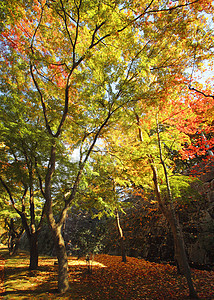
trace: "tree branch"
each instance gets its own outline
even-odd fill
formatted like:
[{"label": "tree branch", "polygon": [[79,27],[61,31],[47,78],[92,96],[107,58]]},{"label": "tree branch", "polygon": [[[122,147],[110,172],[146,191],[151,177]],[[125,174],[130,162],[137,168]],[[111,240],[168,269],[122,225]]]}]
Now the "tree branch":
[{"label": "tree branch", "polygon": [[[21,211],[16,207],[15,202],[12,196],[12,194],[9,188],[2,178],[1,177],[0,175],[0,181],[3,186],[4,187],[8,194],[13,207],[15,210],[20,216],[22,220],[22,225],[23,223],[24,229],[25,229],[28,236],[30,236],[30,230],[28,225],[26,216],[24,212],[25,211]],[[28,188],[25,188],[22,198],[22,202],[23,204],[23,199],[24,199],[27,193]]]},{"label": "tree branch", "polygon": [[[73,48],[74,46],[74,44],[71,37],[70,33],[68,29],[67,22],[67,15],[63,4],[62,0],[60,0],[61,5],[64,16],[63,18],[67,34],[68,34],[69,39],[72,46]],[[61,14],[60,16],[62,17]]]},{"label": "tree branch", "polygon": [[205,93],[195,88],[191,87],[191,85],[189,85],[189,90],[192,90],[198,93],[203,95],[205,97],[210,97],[214,99],[214,95],[205,94]]},{"label": "tree branch", "polygon": [[7,192],[9,196],[11,203],[13,207],[20,216],[22,213],[21,211],[16,208],[14,198],[13,200],[12,194],[8,186],[4,181],[0,175],[0,181],[3,186]]},{"label": "tree branch", "polygon": [[35,86],[40,96],[40,98],[42,105],[43,113],[45,120],[46,127],[48,131],[48,132],[51,136],[55,136],[54,135],[49,125],[48,119],[47,116],[47,112],[45,103],[43,97],[43,95],[40,89],[33,72],[33,67],[31,61],[30,64],[30,70],[31,76],[33,80]]},{"label": "tree branch", "polygon": [[41,11],[42,9],[39,21],[37,26],[35,30],[31,41],[31,45],[30,48],[32,52],[32,55],[34,53],[33,46],[34,40],[37,32],[41,23],[43,15],[44,10],[44,6],[47,4],[45,2],[45,4],[43,7],[41,4]]}]

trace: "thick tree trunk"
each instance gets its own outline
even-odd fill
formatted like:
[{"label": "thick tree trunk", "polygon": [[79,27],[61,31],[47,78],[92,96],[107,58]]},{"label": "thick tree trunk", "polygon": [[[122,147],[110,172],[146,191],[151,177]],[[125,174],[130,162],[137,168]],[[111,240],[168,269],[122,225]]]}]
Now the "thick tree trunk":
[{"label": "thick tree trunk", "polygon": [[54,218],[53,215],[52,208],[53,207],[49,206],[49,211],[47,214],[49,224],[51,228],[54,240],[54,246],[56,253],[58,261],[58,292],[60,293],[64,293],[69,290],[70,286],[69,286],[68,265],[67,254],[65,245],[61,228],[62,230],[63,220],[62,223],[56,223]]},{"label": "thick tree trunk", "polygon": [[27,235],[28,240],[30,248],[30,263],[29,268],[30,270],[34,270],[38,269],[38,232],[35,227],[35,225],[32,221],[32,217],[31,220],[31,224],[32,225],[28,226],[27,219],[25,213],[22,212],[20,215],[21,215],[22,221],[23,226]]},{"label": "thick tree trunk", "polygon": [[30,250],[30,264],[29,269],[32,270],[36,270],[38,267],[38,236],[37,232],[33,233],[32,233],[29,238]]},{"label": "thick tree trunk", "polygon": [[69,290],[69,284],[68,267],[68,263],[66,249],[63,237],[61,231],[61,226],[57,226],[57,228],[53,231],[55,243],[55,247],[58,260],[58,290],[60,293],[64,293]]},{"label": "thick tree trunk", "polygon": [[[68,267],[67,255],[64,241],[61,230],[64,222],[66,218],[67,212],[69,206],[67,205],[62,211],[58,223],[56,223],[53,213],[52,201],[51,190],[51,179],[55,169],[55,160],[56,148],[54,144],[51,149],[51,153],[48,172],[47,171],[45,182],[45,191],[44,196],[46,200],[46,206],[45,210],[48,222],[51,228],[54,240],[54,244],[58,260],[58,290],[60,293],[64,293],[69,290],[69,286]],[[76,195],[75,194],[76,189],[74,189],[72,194]],[[76,180],[76,185],[78,184],[78,180]]]},{"label": "thick tree trunk", "polygon": [[61,230],[62,229],[62,225],[56,223],[54,218],[53,217],[52,209],[51,208],[49,212],[47,215],[49,224],[51,228],[54,240],[54,246],[56,253],[58,261],[58,292],[60,293],[64,293],[69,290],[70,286],[69,286],[68,265],[67,254],[65,245],[63,237]]}]

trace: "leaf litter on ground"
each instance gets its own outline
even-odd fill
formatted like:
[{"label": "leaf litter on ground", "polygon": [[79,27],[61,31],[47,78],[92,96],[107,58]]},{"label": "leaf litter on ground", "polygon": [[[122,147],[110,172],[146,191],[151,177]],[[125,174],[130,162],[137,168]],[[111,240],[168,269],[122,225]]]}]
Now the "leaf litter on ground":
[{"label": "leaf litter on ground", "polygon": [[[29,262],[29,255],[25,252],[20,252],[15,256],[8,256],[6,248],[0,248],[0,299],[63,299],[100,300],[107,299],[117,300],[138,299],[145,300],[150,299],[157,300],[188,299],[188,290],[185,278],[177,273],[176,267],[168,264],[160,264],[146,261],[142,259],[127,257],[127,262],[123,263],[120,257],[101,254],[95,256],[91,264],[92,272],[89,273],[88,267],[88,263],[84,258],[68,257],[69,267],[70,291],[62,295],[57,293],[57,271],[56,258],[45,256],[39,257],[39,269],[31,272],[28,268]],[[214,271],[208,271],[192,269],[193,280],[197,290],[200,299],[207,300],[214,299]]]}]

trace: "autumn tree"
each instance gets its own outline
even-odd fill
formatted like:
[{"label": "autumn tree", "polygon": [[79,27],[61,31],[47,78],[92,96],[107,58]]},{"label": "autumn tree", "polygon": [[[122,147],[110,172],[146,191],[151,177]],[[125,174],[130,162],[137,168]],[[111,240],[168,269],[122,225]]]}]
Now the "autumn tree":
[{"label": "autumn tree", "polygon": [[126,255],[123,230],[121,225],[120,218],[120,214],[124,213],[124,209],[128,204],[123,202],[123,198],[122,200],[120,196],[125,194],[126,187],[129,182],[124,178],[122,174],[122,170],[116,165],[117,161],[112,158],[104,149],[100,149],[101,145],[98,145],[98,147],[94,149],[93,153],[92,153],[90,162],[84,173],[85,173],[85,185],[81,187],[78,194],[78,198],[81,203],[81,207],[85,207],[86,209],[90,209],[94,217],[102,218],[106,216],[110,218],[115,220],[115,224],[117,228],[118,233],[121,252],[122,261],[126,263]]},{"label": "autumn tree", "polygon": [[[189,111],[192,117],[192,118],[187,117],[183,124],[176,124],[176,127],[181,131],[188,135],[190,139],[190,143],[185,144],[181,151],[182,160],[189,166],[189,172],[193,176],[199,177],[205,172],[210,172],[213,167],[214,153],[213,149],[214,143],[213,118],[213,113],[214,97],[210,96],[205,98],[204,95],[196,92],[189,95]],[[207,93],[209,93],[209,89],[204,89]],[[174,120],[175,125],[176,120]]]},{"label": "autumn tree", "polygon": [[[113,114],[117,114],[123,106],[136,99],[121,98],[122,86],[128,84],[134,77],[126,74],[115,97],[111,92],[112,84],[109,78],[114,73],[113,69],[118,62],[116,81],[118,78],[118,74],[122,72],[122,59],[119,63],[121,48],[115,42],[116,55],[112,50],[112,46],[104,43],[104,39],[115,34],[114,26],[122,30],[126,30],[126,19],[116,18],[119,11],[115,4],[111,7],[102,3],[97,7],[97,5],[82,2],[70,4],[60,1],[56,3],[51,1],[47,3],[35,2],[30,12],[23,2],[18,9],[23,17],[17,27],[11,29],[11,24],[6,27],[4,33],[4,42],[10,46],[10,52],[3,55],[7,62],[9,68],[13,68],[13,64],[18,65],[20,57],[28,64],[31,77],[35,90],[30,87],[33,92],[37,91],[42,107],[45,127],[52,141],[52,147],[45,153],[50,153],[48,165],[37,165],[37,177],[39,181],[41,192],[45,199],[45,208],[49,223],[53,232],[59,264],[59,291],[63,292],[68,289],[67,257],[61,231],[67,212],[75,196],[84,167],[95,144],[101,132],[107,125]],[[61,198],[64,202],[64,207],[61,212],[57,223],[53,215],[53,200],[55,187],[53,183],[53,177],[61,165],[56,165],[59,139],[61,137],[72,153],[76,146],[80,148],[80,159],[75,177],[70,182],[64,183],[62,177],[61,192]],[[19,83],[26,82],[27,74],[26,69],[20,70],[24,77],[18,79]],[[129,28],[125,33],[129,35],[129,39],[134,39]],[[106,95],[105,86],[109,85],[109,96]],[[97,49],[90,60],[92,48]],[[44,166],[47,170],[46,174],[42,176]],[[39,102],[35,98],[35,106]],[[35,20],[30,24],[29,19]],[[80,64],[85,62],[80,69]],[[112,15],[112,21],[108,18]],[[60,48],[61,41],[64,42]],[[79,70],[74,72],[78,66]],[[53,34],[57,31],[57,36]]]},{"label": "autumn tree", "polygon": [[182,230],[178,220],[176,216],[173,204],[173,200],[170,183],[169,182],[169,176],[162,152],[162,147],[157,116],[156,115],[157,135],[157,139],[159,152],[159,156],[161,164],[163,168],[166,187],[166,200],[161,194],[158,181],[159,181],[156,167],[153,160],[152,156],[148,159],[153,173],[153,178],[155,194],[160,208],[170,225],[173,234],[174,242],[175,259],[178,265],[179,272],[185,275],[188,284],[190,297],[197,298],[197,293],[195,290],[191,276],[191,273],[186,253],[185,247]]},{"label": "autumn tree", "polygon": [[[184,274],[187,280],[191,297],[197,297],[191,277],[191,273],[186,253],[184,240],[182,230],[177,217],[175,211],[173,204],[173,197],[169,178],[169,174],[168,170],[163,154],[163,149],[165,142],[161,140],[161,131],[160,126],[159,122],[157,113],[156,118],[156,130],[160,161],[164,171],[164,175],[166,187],[166,200],[163,199],[160,192],[159,185],[159,181],[156,167],[155,166],[152,157],[150,157],[149,162],[151,166],[153,174],[153,180],[155,188],[155,193],[161,210],[166,217],[170,225],[173,234],[174,240],[175,260],[177,261],[179,270]],[[210,155],[209,147],[203,132],[204,130],[208,131],[208,125],[202,129],[203,120],[206,116],[206,113],[201,119],[199,116],[196,108],[196,112],[194,108],[192,110],[199,118],[195,118],[194,114],[188,119],[187,124],[189,121],[189,126],[182,130],[181,133],[185,132],[188,136],[188,129],[192,132],[194,132],[194,126],[196,134],[202,136],[202,140],[200,148],[204,147],[204,154]],[[190,114],[191,108],[193,107],[186,107],[186,109]],[[177,113],[176,119],[180,115],[181,111]],[[198,102],[198,110],[200,110],[200,106]],[[185,120],[184,116],[182,114],[182,119]],[[175,116],[171,115],[171,119]],[[169,116],[168,123],[170,124]],[[197,149],[195,146],[195,153]],[[203,144],[206,144],[205,148]]]},{"label": "autumn tree", "polygon": [[[195,107],[195,99],[188,95],[183,94],[180,90],[180,95],[181,99],[175,100],[177,96],[174,89],[169,100],[151,111],[144,106],[141,109],[141,115],[138,114],[137,109],[133,112],[133,123],[128,123],[124,122],[117,134],[108,136],[106,145],[110,145],[109,150],[114,156],[118,156],[126,169],[125,175],[137,186],[143,186],[145,190],[152,180],[154,184],[154,190],[156,198],[160,208],[170,225],[173,234],[174,240],[175,259],[178,263],[179,269],[185,276],[187,280],[191,297],[196,297],[196,293],[194,287],[186,254],[182,231],[178,220],[176,214],[173,202],[181,197],[183,187],[187,184],[191,184],[192,179],[182,175],[182,170],[178,170],[175,165],[174,152],[180,153],[180,160],[185,153],[190,156],[194,148],[191,138],[192,133],[200,135],[200,129],[208,133],[211,129],[208,122],[203,122],[206,118],[206,113],[202,114],[198,114],[198,110],[203,111],[199,104]],[[208,142],[206,141],[207,148],[201,145],[201,149],[195,148],[195,153],[203,148],[203,151],[209,152]],[[209,145],[212,147],[212,138]],[[203,109],[207,112],[208,108]]]},{"label": "autumn tree", "polygon": [[[1,48],[1,59],[5,62],[6,70],[11,69],[15,64],[20,72],[12,74],[19,85],[26,102],[42,108],[42,120],[39,114],[43,130],[49,137],[51,145],[45,149],[49,162],[37,167],[37,178],[40,184],[40,190],[45,200],[44,208],[54,237],[58,261],[58,288],[61,293],[69,289],[67,256],[61,231],[68,209],[75,199],[85,166],[99,137],[103,137],[107,130],[115,127],[125,110],[133,110],[134,104],[141,99],[149,106],[162,100],[168,92],[167,87],[173,84],[189,64],[189,58],[194,50],[193,37],[196,30],[200,23],[200,9],[208,13],[212,10],[210,1],[203,2],[197,0],[189,3],[165,1],[161,2],[131,1],[66,1],[62,0],[52,1],[33,1],[29,3],[23,0],[18,1],[15,11],[13,0],[6,3],[2,1],[1,7],[6,21],[2,29]],[[61,143],[65,144],[71,155],[75,148],[80,150],[79,161],[74,168],[74,176],[69,180],[65,174],[56,187],[54,183],[54,177],[60,167],[58,159],[60,151],[58,147]],[[58,221],[54,217],[53,204],[60,199],[61,203]],[[27,98],[27,91],[32,92],[34,97]],[[22,68],[21,59],[28,68]],[[57,187],[58,194],[54,192]]]},{"label": "autumn tree", "polygon": [[[16,246],[16,241],[18,242],[17,238],[20,234],[22,230],[22,225],[20,221],[20,219],[17,214],[9,203],[7,192],[5,190],[1,185],[0,187],[0,191],[1,195],[0,200],[0,212],[1,210],[0,217],[0,235],[1,243],[6,244],[8,245],[8,249],[11,255],[17,251],[14,251]],[[10,230],[10,223],[13,222],[14,227],[13,225],[14,230]]]},{"label": "autumn tree", "polygon": [[[24,103],[17,105],[14,94],[9,95],[9,89],[8,91],[7,98],[1,95],[1,104],[0,111],[1,119],[0,130],[1,140],[5,142],[1,149],[0,153],[1,161],[0,184],[5,196],[3,201],[9,211],[12,206],[16,214],[16,219],[18,215],[21,220],[29,242],[30,254],[30,269],[36,269],[38,266],[38,233],[41,228],[43,217],[44,219],[44,209],[42,209],[41,199],[42,199],[39,187],[39,183],[36,178],[36,168],[39,161],[46,160],[46,158],[42,156],[42,148],[38,146],[42,138],[44,143],[45,138],[41,132],[37,123],[34,128],[33,124],[34,120],[31,117],[31,124],[27,121],[26,112],[30,115],[28,107],[26,108]],[[9,226],[10,230],[15,230],[13,223]],[[40,156],[38,160],[37,156],[37,152],[40,152]],[[22,114],[18,111],[22,106]]]},{"label": "autumn tree", "polygon": [[[38,265],[38,236],[41,231],[45,208],[44,203],[43,196],[40,189],[41,182],[48,164],[48,158],[46,150],[51,144],[49,137],[42,129],[38,113],[35,118],[36,109],[35,105],[27,105],[16,84],[11,82],[8,77],[7,85],[2,79],[2,88],[7,89],[7,97],[1,95],[1,100],[0,113],[1,117],[0,130],[1,140],[4,141],[0,150],[0,162],[1,166],[0,179],[0,184],[2,192],[2,201],[5,210],[1,210],[1,217],[17,219],[18,215],[22,221],[22,225],[26,233],[29,242],[30,256],[30,269],[37,269]],[[57,146],[59,152],[58,159],[60,166],[55,174],[53,192],[56,198],[55,209],[60,201],[57,188],[58,178],[62,181],[65,170],[68,172],[67,180],[71,179],[73,174],[72,172],[75,168],[74,163],[70,161],[70,157],[68,157],[66,147],[62,144]],[[13,230],[15,234],[15,227],[10,225],[8,220],[9,231]],[[11,214],[11,208],[15,210]],[[16,100],[21,98],[21,102]]]}]

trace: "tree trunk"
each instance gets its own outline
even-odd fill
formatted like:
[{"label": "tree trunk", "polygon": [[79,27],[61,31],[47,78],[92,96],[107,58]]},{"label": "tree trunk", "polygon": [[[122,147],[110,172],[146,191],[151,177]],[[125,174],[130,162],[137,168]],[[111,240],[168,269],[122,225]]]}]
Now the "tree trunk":
[{"label": "tree trunk", "polygon": [[58,290],[60,293],[64,293],[69,290],[69,282],[68,269],[68,265],[66,249],[63,237],[61,231],[61,226],[57,226],[55,230],[53,231],[55,243],[55,247],[58,260]]},{"label": "tree trunk", "polygon": [[65,245],[61,229],[62,229],[62,226],[63,222],[61,223],[56,223],[52,212],[52,208],[50,205],[50,209],[47,215],[48,222],[51,228],[54,240],[54,249],[55,249],[58,261],[58,292],[60,293],[64,293],[69,290],[70,286],[69,286],[68,265],[67,254]]},{"label": "tree trunk", "polygon": [[121,250],[122,262],[126,262],[125,246],[124,245],[124,238],[122,229],[120,225],[120,222],[118,210],[116,212],[116,216],[117,226],[120,238],[120,244]]},{"label": "tree trunk", "polygon": [[122,262],[126,262],[127,261],[125,251],[124,241],[124,237],[120,237],[120,244],[121,250]]},{"label": "tree trunk", "polygon": [[18,251],[21,237],[24,231],[24,229],[22,229],[21,232],[19,232],[15,239],[15,243],[13,249],[12,255],[16,255]]},{"label": "tree trunk", "polygon": [[16,239],[15,245],[13,249],[12,255],[16,255],[18,252],[20,242],[20,238],[22,237],[20,237]]},{"label": "tree trunk", "polygon": [[152,169],[153,173],[153,180],[155,189],[155,193],[160,209],[166,218],[169,223],[173,235],[174,243],[175,259],[178,264],[180,270],[184,275],[186,278],[189,290],[189,294],[190,298],[197,299],[198,299],[197,293],[194,287],[193,282],[191,277],[191,273],[189,265],[186,254],[182,231],[180,227],[179,221],[176,218],[173,208],[169,202],[168,205],[163,201],[162,201],[159,187],[158,182],[158,178],[157,171],[154,165],[152,160],[150,158],[150,165]]},{"label": "tree trunk", "polygon": [[185,245],[183,237],[183,233],[179,221],[176,216],[173,204],[173,199],[170,185],[169,181],[167,168],[162,154],[162,148],[160,134],[158,118],[158,114],[156,114],[157,135],[160,158],[161,163],[163,168],[165,177],[165,181],[167,188],[167,202],[161,200],[161,196],[159,190],[157,176],[157,172],[153,164],[152,168],[153,172],[153,178],[154,184],[158,186],[155,188],[160,208],[167,219],[170,225],[173,235],[174,241],[175,261],[178,263],[179,269],[184,275],[186,278],[189,290],[189,295],[191,298],[198,299],[196,290],[195,290],[191,276],[191,273],[186,253],[185,249]]},{"label": "tree trunk", "polygon": [[197,293],[195,290],[191,276],[191,272],[188,261],[186,253],[182,230],[181,231],[180,225],[178,221],[174,219],[174,216],[171,211],[166,209],[166,206],[165,208],[165,212],[163,212],[166,218],[170,225],[172,232],[174,240],[174,252],[175,250],[174,257],[176,262],[177,262],[180,273],[184,275],[186,278],[189,289],[189,294],[190,298],[198,299]]},{"label": "tree trunk", "polygon": [[[55,159],[56,148],[54,143],[51,149],[51,153],[48,171],[46,175],[45,184],[45,191],[44,196],[46,200],[46,206],[45,210],[48,222],[53,234],[54,241],[54,245],[56,252],[58,260],[58,290],[60,293],[64,293],[69,290],[68,266],[67,255],[64,241],[61,230],[67,214],[68,206],[67,204],[64,209],[62,209],[59,221],[56,223],[53,213],[52,199],[51,192],[51,179],[55,170],[55,165],[56,157]],[[76,192],[76,187],[73,187],[73,196]],[[78,179],[77,177],[75,184],[78,185]],[[78,174],[80,175],[80,171]]]},{"label": "tree trunk", "polygon": [[38,267],[38,236],[37,232],[33,233],[32,233],[29,238],[30,250],[30,264],[29,269],[32,270],[36,270]]}]

